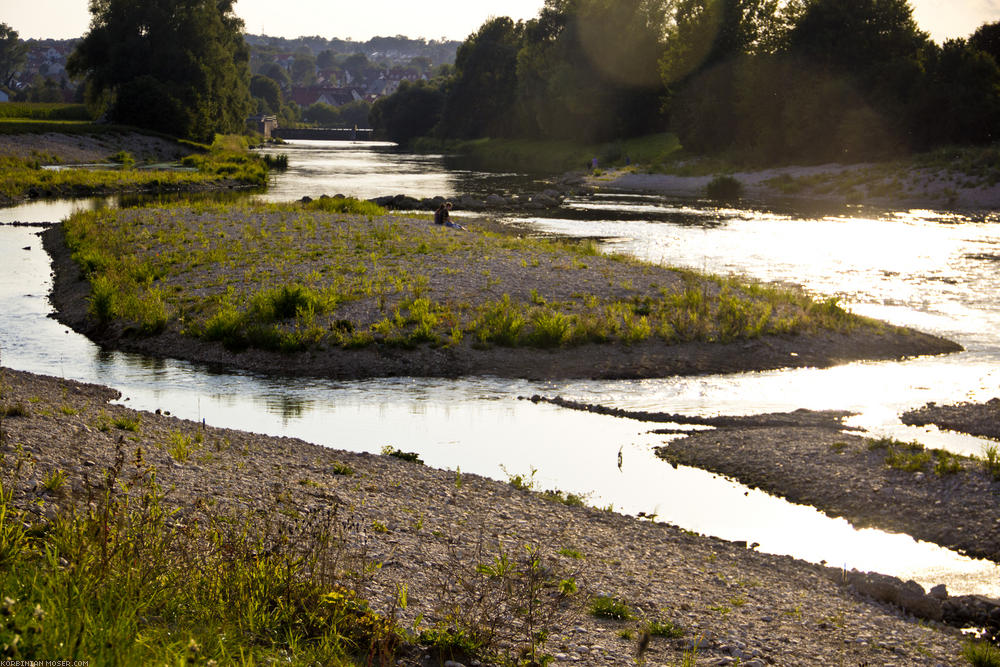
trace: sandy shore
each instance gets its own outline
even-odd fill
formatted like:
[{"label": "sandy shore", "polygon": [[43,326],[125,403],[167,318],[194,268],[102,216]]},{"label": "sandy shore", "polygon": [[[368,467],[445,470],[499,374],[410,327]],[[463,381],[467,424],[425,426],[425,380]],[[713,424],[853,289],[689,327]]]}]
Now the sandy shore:
[{"label": "sandy shore", "polygon": [[[585,601],[598,593],[624,599],[637,617],[671,623],[684,629],[680,638],[652,637],[645,658],[650,665],[676,664],[696,644],[698,664],[789,665],[851,664],[904,665],[962,664],[960,636],[945,626],[909,617],[890,605],[876,603],[831,581],[825,569],[790,558],[759,553],[741,543],[732,543],[592,508],[569,506],[478,476],[435,469],[389,457],[328,449],[297,440],[206,427],[163,414],[139,413],[107,402],[117,395],[107,388],[1,369],[2,405],[22,408],[2,421],[5,478],[14,486],[16,502],[44,519],[86,496],[86,479],[97,479],[121,449],[129,462],[123,475],[134,471],[138,448],[144,465],[152,466],[180,521],[193,521],[202,513],[236,510],[311,517],[335,508],[347,534],[352,556],[381,565],[368,580],[355,582],[380,610],[388,608],[399,583],[407,586],[409,605],[401,613],[401,622],[431,624],[454,602],[471,613],[475,602],[458,594],[457,581],[474,577],[475,565],[504,551],[515,555],[531,544],[542,550],[545,564],[555,578],[574,577],[580,592],[544,619],[550,635],[542,650],[555,656],[555,664],[633,665],[639,622],[598,619],[584,611]],[[67,483],[57,492],[45,491],[41,482],[56,468],[67,472]],[[185,439],[192,445],[186,459],[174,454],[169,443]],[[138,423],[137,430],[128,432],[109,425],[122,416]]]},{"label": "sandy shore", "polygon": [[[728,174],[741,183],[744,198],[766,203],[787,201],[839,205],[870,205],[879,207],[944,209],[955,210],[1000,208],[1000,185],[983,182],[960,173],[939,169],[906,167],[882,164],[827,164],[814,166],[789,166]],[[611,169],[598,176],[588,176],[583,180],[590,188],[691,197],[704,197],[707,186],[715,175],[687,176],[641,173],[627,169],[621,170]]]}]

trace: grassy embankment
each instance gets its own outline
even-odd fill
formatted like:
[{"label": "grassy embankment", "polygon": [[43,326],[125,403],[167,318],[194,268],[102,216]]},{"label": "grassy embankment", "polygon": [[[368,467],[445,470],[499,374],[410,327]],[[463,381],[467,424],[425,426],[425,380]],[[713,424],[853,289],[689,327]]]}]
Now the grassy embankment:
[{"label": "grassy embankment", "polygon": [[[217,137],[211,146],[182,141],[177,143],[192,153],[174,168],[136,168],[134,157],[125,150],[108,158],[108,169],[86,169],[78,168],[42,169],[43,165],[57,165],[63,160],[57,155],[36,152],[32,157],[0,156],[0,199],[15,201],[26,196],[38,197],[55,196],[82,196],[123,192],[157,192],[206,189],[226,184],[261,186],[266,185],[268,165],[258,157],[248,153],[246,140],[240,136]],[[173,142],[177,139],[130,127],[95,123],[88,120],[83,105],[12,104],[0,106],[0,135],[52,134],[115,139],[128,134],[155,135]]]},{"label": "grassy embankment", "polygon": [[90,312],[99,322],[146,334],[169,330],[224,343],[231,348],[257,347],[277,350],[384,345],[400,347],[461,345],[554,348],[590,343],[632,344],[654,339],[669,344],[690,341],[725,342],[768,335],[879,326],[842,310],[833,299],[817,302],[796,291],[645,264],[599,253],[594,244],[518,238],[483,232],[463,233],[436,227],[423,220],[390,216],[371,204],[349,200],[327,199],[301,204],[189,205],[78,213],[64,223],[68,246],[91,283]]}]

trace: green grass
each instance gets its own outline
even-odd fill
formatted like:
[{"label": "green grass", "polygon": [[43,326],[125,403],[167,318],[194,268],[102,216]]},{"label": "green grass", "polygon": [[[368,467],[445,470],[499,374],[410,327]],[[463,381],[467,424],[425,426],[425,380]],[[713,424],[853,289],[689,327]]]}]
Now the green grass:
[{"label": "green grass", "polygon": [[[372,203],[329,197],[306,204],[188,204],[77,213],[64,224],[68,247],[91,283],[90,312],[96,323],[145,336],[169,330],[222,343],[233,351],[254,348],[288,352],[328,348],[450,346],[561,348],[589,344],[720,342],[829,330],[848,332],[858,327],[879,328],[876,323],[847,313],[835,299],[815,301],[801,292],[599,254],[594,245],[482,233],[454,234],[416,221],[387,215]],[[578,290],[570,296],[541,293],[540,286],[550,285],[553,273]]]},{"label": "green grass", "polygon": [[589,611],[594,617],[618,620],[629,620],[635,617],[627,603],[617,598],[609,596],[597,596],[591,599],[589,606]]},{"label": "green grass", "polygon": [[79,121],[93,121],[92,116],[84,104],[45,103],[30,103],[12,102],[10,103],[0,104],[0,119],[14,119]]},{"label": "green grass", "polygon": [[[102,487],[92,489],[94,501],[89,510],[68,510],[43,523],[13,505],[10,492],[0,485],[0,612],[0,642],[5,660],[45,660],[57,655],[67,660],[86,660],[94,664],[262,664],[285,661],[300,664],[355,665],[371,658],[391,660],[402,635],[390,620],[377,614],[335,577],[329,558],[345,548],[335,535],[324,531],[318,523],[298,525],[299,543],[280,538],[284,531],[253,515],[212,518],[204,524],[175,522],[151,478],[122,480],[120,466],[108,470]],[[120,491],[128,486],[140,491],[130,496]]]},{"label": "green grass", "polygon": [[652,620],[647,623],[644,630],[653,636],[671,638],[678,638],[685,635],[685,630],[681,627],[669,621],[662,621]]},{"label": "green grass", "polygon": [[962,654],[969,664],[975,667],[1000,667],[1000,649],[986,642],[969,641],[964,644]]}]

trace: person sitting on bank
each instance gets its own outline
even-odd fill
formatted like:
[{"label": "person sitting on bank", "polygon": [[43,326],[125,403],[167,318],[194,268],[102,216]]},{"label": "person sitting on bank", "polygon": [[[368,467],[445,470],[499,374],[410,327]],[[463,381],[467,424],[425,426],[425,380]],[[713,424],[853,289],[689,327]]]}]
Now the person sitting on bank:
[{"label": "person sitting on bank", "polygon": [[452,207],[452,202],[444,202],[435,212],[434,216],[435,224],[462,230],[466,230],[465,227],[457,223],[451,221],[449,213]]},{"label": "person sitting on bank", "polygon": [[438,225],[447,225],[450,221],[450,211],[452,207],[452,203],[450,201],[446,201],[437,208],[434,214],[434,223]]}]

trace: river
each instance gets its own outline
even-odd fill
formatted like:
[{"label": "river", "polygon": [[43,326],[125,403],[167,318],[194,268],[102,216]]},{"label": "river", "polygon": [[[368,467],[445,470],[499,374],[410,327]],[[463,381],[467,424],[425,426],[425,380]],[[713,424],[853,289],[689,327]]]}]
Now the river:
[{"label": "river", "polygon": [[[587,495],[590,504],[633,514],[644,512],[692,531],[760,544],[760,550],[911,578],[927,586],[944,582],[952,593],[1000,594],[1000,568],[902,535],[853,528],[847,523],[694,468],[674,468],[656,458],[651,450],[666,439],[648,432],[658,426],[517,400],[535,392],[625,408],[699,415],[744,414],[803,408],[857,411],[851,423],[869,431],[967,453],[981,454],[984,440],[900,425],[897,414],[930,401],[986,400],[998,394],[1000,359],[1000,304],[993,300],[1000,282],[1000,220],[989,212],[861,211],[818,217],[781,209],[721,208],[699,201],[631,195],[570,198],[558,212],[545,217],[511,216],[543,233],[599,238],[604,248],[674,265],[797,283],[818,295],[837,295],[852,311],[947,336],[967,347],[962,354],[897,362],[855,363],[833,368],[630,381],[531,382],[484,377],[454,380],[407,378],[336,382],[320,378],[274,378],[238,372],[220,373],[188,363],[103,351],[49,317],[50,264],[33,229],[0,225],[0,360],[8,367],[115,387],[131,408],[166,411],[213,425],[295,437],[333,447],[378,453],[385,444],[419,453],[429,465],[497,478],[533,474],[536,485]],[[264,199],[279,200],[338,193],[362,197],[401,193],[428,196],[539,187],[532,177],[451,169],[442,156],[411,156],[377,144],[296,142],[279,150],[289,155],[290,170],[276,177]],[[0,222],[58,221],[74,208],[114,205],[113,201],[40,202],[0,211]]]}]

